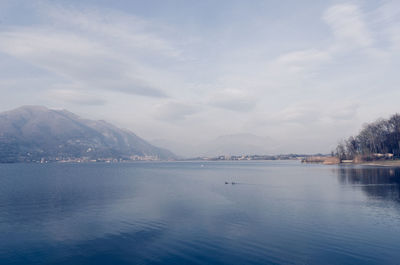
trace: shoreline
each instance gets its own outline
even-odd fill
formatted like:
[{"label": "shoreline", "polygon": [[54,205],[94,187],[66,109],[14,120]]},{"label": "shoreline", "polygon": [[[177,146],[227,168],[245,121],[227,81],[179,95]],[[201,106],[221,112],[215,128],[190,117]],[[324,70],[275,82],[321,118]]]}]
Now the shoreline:
[{"label": "shoreline", "polygon": [[390,167],[400,167],[400,160],[388,160],[384,161],[374,161],[358,163],[352,163],[355,165],[360,164],[358,165],[369,166],[373,166]]}]

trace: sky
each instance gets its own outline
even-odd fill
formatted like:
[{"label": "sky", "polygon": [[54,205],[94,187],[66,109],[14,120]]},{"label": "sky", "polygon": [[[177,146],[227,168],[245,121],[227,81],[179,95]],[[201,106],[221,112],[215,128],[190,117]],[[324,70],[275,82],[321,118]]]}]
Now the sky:
[{"label": "sky", "polygon": [[267,140],[265,150],[270,153],[329,153],[341,139],[357,133],[363,124],[399,112],[400,87],[400,1],[268,1],[148,0],[144,1],[100,0],[60,1],[0,0],[0,112],[24,105],[42,105],[56,109],[66,109],[86,118],[106,120],[120,127],[129,129],[145,139],[165,145],[175,151],[188,155],[195,154],[194,148],[214,141],[225,135],[243,135]]}]

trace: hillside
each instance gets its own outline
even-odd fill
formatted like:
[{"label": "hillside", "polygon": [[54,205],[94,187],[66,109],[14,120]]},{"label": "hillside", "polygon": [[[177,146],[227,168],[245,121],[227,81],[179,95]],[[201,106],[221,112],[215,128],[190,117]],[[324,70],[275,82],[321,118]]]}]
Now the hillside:
[{"label": "hillside", "polygon": [[159,148],[152,145],[128,130],[120,129],[104,121],[96,121],[84,119],[66,110],[54,110],[39,106],[24,106],[17,109],[0,113],[0,162],[26,162],[72,160],[80,159],[89,160],[107,160],[114,159],[121,160],[144,159],[170,159],[175,157],[173,153],[165,149]]}]

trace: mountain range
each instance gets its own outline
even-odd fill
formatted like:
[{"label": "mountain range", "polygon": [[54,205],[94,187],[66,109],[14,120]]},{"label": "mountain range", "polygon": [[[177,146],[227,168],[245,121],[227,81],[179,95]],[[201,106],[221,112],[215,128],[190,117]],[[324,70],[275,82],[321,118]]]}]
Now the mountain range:
[{"label": "mountain range", "polygon": [[6,112],[0,113],[0,163],[11,162],[67,161],[94,160],[100,161],[115,160],[126,160],[147,159],[152,160],[177,158],[174,154],[168,150],[154,146],[128,130],[118,128],[107,122],[84,119],[66,110],[55,110],[40,106],[25,106]]}]

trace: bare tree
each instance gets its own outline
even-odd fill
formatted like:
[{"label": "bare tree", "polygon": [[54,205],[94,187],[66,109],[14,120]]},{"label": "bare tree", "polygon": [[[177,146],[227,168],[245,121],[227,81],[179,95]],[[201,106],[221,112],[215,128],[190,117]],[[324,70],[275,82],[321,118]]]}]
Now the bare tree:
[{"label": "bare tree", "polygon": [[341,159],[353,159],[358,155],[373,157],[376,153],[382,154],[391,153],[396,157],[400,157],[400,114],[395,114],[387,120],[381,119],[369,124],[365,124],[357,136],[351,136],[346,140],[339,143],[336,149],[336,155]]}]

